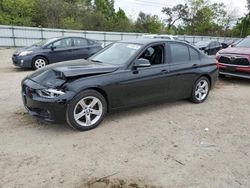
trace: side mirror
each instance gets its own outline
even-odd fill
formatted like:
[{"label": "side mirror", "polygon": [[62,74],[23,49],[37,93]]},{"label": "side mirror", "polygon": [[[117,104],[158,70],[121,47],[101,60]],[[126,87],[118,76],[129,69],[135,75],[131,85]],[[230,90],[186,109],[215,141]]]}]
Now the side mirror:
[{"label": "side mirror", "polygon": [[136,68],[150,67],[151,66],[151,62],[150,64],[149,60],[142,58],[138,59],[137,58],[134,62],[134,63],[133,67]]},{"label": "side mirror", "polygon": [[56,47],[52,45],[50,48],[51,48],[51,51],[55,51],[53,50],[56,49]]}]

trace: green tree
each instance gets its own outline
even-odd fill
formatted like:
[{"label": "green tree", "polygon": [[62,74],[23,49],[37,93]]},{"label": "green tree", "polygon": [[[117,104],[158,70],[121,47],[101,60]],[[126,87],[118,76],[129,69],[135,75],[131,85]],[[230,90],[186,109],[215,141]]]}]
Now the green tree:
[{"label": "green tree", "polygon": [[130,21],[128,17],[127,17],[125,12],[120,8],[118,8],[120,9],[116,12],[111,20],[110,25],[109,23],[110,29],[112,29],[114,31],[131,31],[133,30],[133,26],[132,26],[133,24],[131,20]]},{"label": "green tree", "polygon": [[0,0],[0,24],[13,25],[18,25],[20,26],[25,25],[30,26],[34,26],[35,24],[32,19],[34,17],[35,13],[34,8],[35,4],[34,0]]},{"label": "green tree", "polygon": [[158,16],[154,15],[146,14],[142,12],[140,12],[136,22],[135,25],[136,29],[134,29],[138,32],[153,33],[160,33],[162,30],[164,25],[161,20],[160,20]]},{"label": "green tree", "polygon": [[175,23],[180,20],[186,20],[188,15],[188,8],[187,4],[179,4],[171,8],[169,7],[163,7],[162,12],[163,13],[168,17],[164,20],[167,24],[167,30],[170,30],[172,26],[174,26]]},{"label": "green tree", "polygon": [[245,37],[249,35],[250,35],[250,0],[247,0],[247,4],[246,8],[248,9],[248,13],[246,15],[239,19],[236,25],[232,30],[231,32],[233,36],[236,36]]}]

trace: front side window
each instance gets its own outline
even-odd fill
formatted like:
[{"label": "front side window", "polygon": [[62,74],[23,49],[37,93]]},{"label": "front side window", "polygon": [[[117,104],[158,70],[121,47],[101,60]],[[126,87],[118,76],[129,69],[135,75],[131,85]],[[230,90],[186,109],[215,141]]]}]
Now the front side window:
[{"label": "front side window", "polygon": [[72,39],[70,38],[66,38],[68,39],[63,39],[55,42],[53,43],[53,47],[58,48],[65,48],[72,47]]},{"label": "front side window", "polygon": [[163,64],[164,62],[164,45],[156,45],[151,47],[150,47],[145,50],[139,58],[143,58],[149,60],[149,62],[152,64],[150,65],[154,65]]},{"label": "front side window", "polygon": [[43,40],[33,44],[32,46],[39,47],[45,46],[49,44],[50,43],[51,43],[59,38],[51,38],[49,39]]},{"label": "front side window", "polygon": [[126,63],[133,55],[139,51],[142,46],[143,45],[138,44],[126,43],[122,43],[116,42],[118,43],[114,43],[108,46],[103,50],[93,56],[89,58],[90,60],[95,61],[107,63],[117,65],[121,65]]},{"label": "front side window", "polygon": [[175,43],[177,44],[172,43],[171,45],[170,43],[170,48],[172,60],[173,63],[188,61],[189,61],[189,50],[187,46],[185,45],[179,44]]}]

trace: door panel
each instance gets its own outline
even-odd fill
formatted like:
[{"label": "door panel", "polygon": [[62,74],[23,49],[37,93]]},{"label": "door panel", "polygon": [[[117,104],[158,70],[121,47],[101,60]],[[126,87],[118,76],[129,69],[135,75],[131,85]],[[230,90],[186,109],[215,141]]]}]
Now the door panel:
[{"label": "door panel", "polygon": [[177,64],[174,64],[170,65],[170,72],[168,73],[169,81],[169,88],[168,95],[169,93],[169,98],[177,99],[184,98],[191,96],[192,89],[195,81],[198,79],[199,75],[199,68],[195,66],[200,65],[200,61],[194,61],[192,62],[188,61],[184,61],[186,62],[181,62]]},{"label": "door panel", "polygon": [[114,95],[114,100],[112,100],[117,102],[113,103],[113,107],[122,106],[128,106],[145,103],[162,99],[167,97],[166,94],[168,86],[167,72],[169,71],[169,67],[166,63],[166,57],[165,44],[158,44],[146,47],[142,52],[142,53],[138,55],[137,59],[143,58],[148,60],[151,65],[150,67],[140,68],[134,68],[133,66],[129,68],[131,70],[126,70],[125,73],[126,75],[122,77],[120,82],[118,82],[116,87],[116,91],[113,91]]},{"label": "door panel", "polygon": [[62,39],[55,42],[51,45],[53,49],[48,52],[48,56],[50,60],[51,63],[64,61],[71,60],[73,57],[73,46],[72,39],[70,38],[64,38],[66,39]]},{"label": "door panel", "polygon": [[169,45],[169,52],[171,55],[171,61],[168,75],[169,83],[169,88],[168,92],[169,98],[176,99],[185,98],[190,96],[194,82],[195,82],[199,75],[200,55],[198,51],[193,48],[186,46],[188,45],[171,43]]},{"label": "door panel", "polygon": [[75,38],[73,39],[74,41],[73,55],[74,57],[72,58],[77,59],[81,59],[89,57],[89,53],[91,49],[91,45],[89,45],[88,40],[83,38]]},{"label": "door panel", "polygon": [[128,105],[139,104],[148,102],[161,99],[166,97],[165,93],[167,90],[168,85],[166,71],[168,70],[168,66],[166,65],[162,65],[164,66],[159,66],[140,69],[137,70],[139,71],[131,71],[128,75],[128,79],[125,80],[120,83],[121,88],[122,88],[124,101],[122,101],[124,105]]}]

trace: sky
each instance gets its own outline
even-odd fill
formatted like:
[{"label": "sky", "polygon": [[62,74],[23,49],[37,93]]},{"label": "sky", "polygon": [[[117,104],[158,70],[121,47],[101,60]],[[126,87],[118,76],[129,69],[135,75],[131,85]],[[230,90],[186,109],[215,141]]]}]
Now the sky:
[{"label": "sky", "polygon": [[[115,0],[115,7],[118,11],[119,7],[123,9],[129,17],[133,19],[135,21],[137,17],[139,12],[142,11],[148,14],[153,14],[157,15],[162,19],[164,19],[164,15],[161,13],[162,7],[167,7],[165,6],[171,7],[181,3],[181,4],[185,4],[186,0]],[[238,16],[243,16],[247,11],[245,5],[246,7],[246,0],[210,0],[211,3],[221,3],[221,2],[225,4],[230,8],[236,8],[236,9]]]}]

